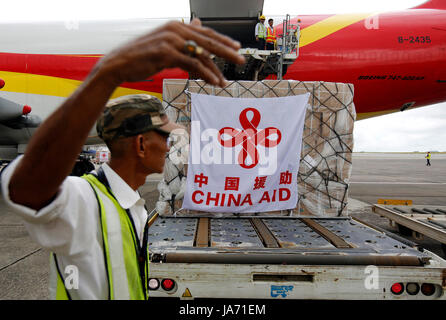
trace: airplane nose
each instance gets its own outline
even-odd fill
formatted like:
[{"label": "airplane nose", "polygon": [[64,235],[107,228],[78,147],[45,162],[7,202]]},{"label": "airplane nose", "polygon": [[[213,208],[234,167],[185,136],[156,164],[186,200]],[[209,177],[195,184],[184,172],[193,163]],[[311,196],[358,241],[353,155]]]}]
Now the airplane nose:
[{"label": "airplane nose", "polygon": [[23,106],[22,115],[26,115],[30,113],[32,110],[32,108],[30,106],[26,105]]},{"label": "airplane nose", "polygon": [[2,79],[0,79],[0,89],[2,89],[5,85],[5,81]]}]

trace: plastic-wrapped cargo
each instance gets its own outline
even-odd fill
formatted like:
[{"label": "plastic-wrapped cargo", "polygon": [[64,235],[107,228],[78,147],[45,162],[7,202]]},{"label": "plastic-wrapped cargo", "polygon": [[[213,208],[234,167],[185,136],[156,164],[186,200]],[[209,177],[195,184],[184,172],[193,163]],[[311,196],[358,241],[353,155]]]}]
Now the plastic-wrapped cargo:
[{"label": "plastic-wrapped cargo", "polygon": [[[213,87],[200,80],[180,80],[168,79],[163,82],[163,104],[170,119],[185,126],[190,133],[191,107],[190,93],[195,93],[228,97],[249,98],[279,97],[311,93],[306,113],[300,164],[298,175],[298,203],[294,210],[258,213],[259,216],[283,215],[330,217],[347,215],[348,187],[352,166],[353,130],[356,114],[353,101],[354,91],[352,84],[336,83],[313,81],[309,82],[289,80],[234,81],[224,88]],[[166,159],[163,179],[159,184],[160,198],[156,205],[157,212],[161,215],[191,215],[195,216],[210,215],[210,213],[181,210],[182,200],[185,192],[189,146],[188,137],[181,139],[173,137],[173,144]],[[227,214],[212,213],[213,217]]]}]

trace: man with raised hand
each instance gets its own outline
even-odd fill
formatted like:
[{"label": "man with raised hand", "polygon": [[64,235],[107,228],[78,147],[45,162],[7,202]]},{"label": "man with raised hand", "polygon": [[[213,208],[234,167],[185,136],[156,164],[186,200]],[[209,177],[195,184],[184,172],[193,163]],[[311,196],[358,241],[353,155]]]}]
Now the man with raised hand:
[{"label": "man with raised hand", "polygon": [[[244,58],[237,53],[241,44],[210,29],[202,27],[199,20],[195,18],[190,25],[177,22],[171,22],[120,47],[103,57],[76,91],[41,125],[32,138],[24,155],[17,158],[2,174],[2,193],[7,204],[24,219],[25,226],[33,239],[51,252],[50,291],[51,298],[64,299],[147,299],[148,292],[147,212],[144,207],[144,201],[136,190],[144,183],[147,175],[162,172],[166,153],[168,149],[166,142],[168,134],[178,126],[169,121],[158,99],[147,95],[128,96],[108,101],[114,90],[123,82],[142,81],[166,68],[179,67],[201,78],[212,85],[225,86],[225,79],[212,60],[212,53],[234,63],[244,63]],[[83,177],[68,177],[93,125],[97,122],[97,131],[111,149],[111,160],[99,170]]]}]

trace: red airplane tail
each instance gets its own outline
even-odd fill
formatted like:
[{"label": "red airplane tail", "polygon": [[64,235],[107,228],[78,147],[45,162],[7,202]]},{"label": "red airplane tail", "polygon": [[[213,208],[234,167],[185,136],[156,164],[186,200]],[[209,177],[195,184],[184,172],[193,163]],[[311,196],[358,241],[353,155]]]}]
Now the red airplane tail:
[{"label": "red airplane tail", "polygon": [[412,8],[413,9],[445,9],[446,11],[446,0],[429,0],[417,6]]}]

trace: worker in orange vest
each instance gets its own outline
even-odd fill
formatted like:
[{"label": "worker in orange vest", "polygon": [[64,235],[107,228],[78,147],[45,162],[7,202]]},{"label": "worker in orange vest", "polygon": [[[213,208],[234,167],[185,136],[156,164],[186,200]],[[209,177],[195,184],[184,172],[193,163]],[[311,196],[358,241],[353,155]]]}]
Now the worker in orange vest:
[{"label": "worker in orange vest", "polygon": [[269,19],[268,22],[269,26],[267,28],[266,47],[267,50],[275,50],[276,46],[276,30],[273,26],[273,19]]}]

